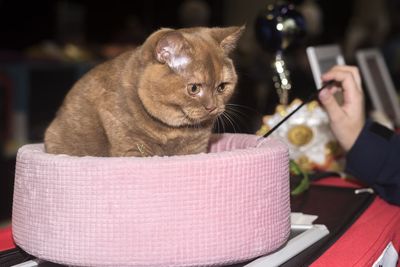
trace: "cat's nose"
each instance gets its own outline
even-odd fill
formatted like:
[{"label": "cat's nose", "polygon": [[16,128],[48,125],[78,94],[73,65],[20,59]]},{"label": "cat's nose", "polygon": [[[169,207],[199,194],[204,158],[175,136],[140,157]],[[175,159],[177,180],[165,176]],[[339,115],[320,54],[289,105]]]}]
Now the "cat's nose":
[{"label": "cat's nose", "polygon": [[211,113],[213,111],[216,109],[216,106],[204,106],[204,107],[207,111]]}]

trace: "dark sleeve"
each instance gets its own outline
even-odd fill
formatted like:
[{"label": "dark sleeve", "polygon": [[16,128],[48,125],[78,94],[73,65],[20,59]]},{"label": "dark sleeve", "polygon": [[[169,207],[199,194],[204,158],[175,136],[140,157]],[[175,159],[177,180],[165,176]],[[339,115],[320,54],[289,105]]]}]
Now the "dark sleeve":
[{"label": "dark sleeve", "polygon": [[373,188],[377,194],[390,203],[400,205],[400,136],[387,128],[375,122],[368,121],[365,125],[357,140],[346,156],[346,172],[352,175],[359,180],[364,182]]}]

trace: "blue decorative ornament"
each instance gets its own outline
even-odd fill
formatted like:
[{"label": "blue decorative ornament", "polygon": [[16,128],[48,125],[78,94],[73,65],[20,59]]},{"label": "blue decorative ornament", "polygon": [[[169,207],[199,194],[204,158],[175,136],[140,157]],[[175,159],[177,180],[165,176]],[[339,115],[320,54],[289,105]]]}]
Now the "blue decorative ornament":
[{"label": "blue decorative ornament", "polygon": [[305,20],[301,14],[295,10],[294,5],[286,2],[279,2],[276,4],[271,4],[267,6],[265,10],[260,13],[256,20],[255,29],[256,37],[263,49],[267,51],[275,53],[279,51],[283,51],[299,41],[305,34],[306,30]]},{"label": "blue decorative ornament", "polygon": [[305,35],[305,21],[301,14],[294,9],[294,5],[289,3],[280,1],[274,4],[270,4],[266,8],[256,19],[255,28],[256,36],[262,48],[274,54],[274,58],[271,65],[273,71],[273,75],[272,79],[278,95],[280,104],[287,105],[289,100],[289,92],[292,87],[290,79],[290,73],[286,66],[283,56],[283,51],[287,49],[297,42]]}]

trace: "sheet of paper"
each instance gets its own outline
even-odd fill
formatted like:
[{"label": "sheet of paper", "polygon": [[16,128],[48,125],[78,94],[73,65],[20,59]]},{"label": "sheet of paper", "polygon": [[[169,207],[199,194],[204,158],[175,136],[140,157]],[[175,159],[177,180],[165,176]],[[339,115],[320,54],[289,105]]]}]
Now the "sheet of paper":
[{"label": "sheet of paper", "polygon": [[291,218],[291,225],[311,225],[318,217],[319,216],[306,214],[301,213],[293,212],[291,214],[290,220]]}]

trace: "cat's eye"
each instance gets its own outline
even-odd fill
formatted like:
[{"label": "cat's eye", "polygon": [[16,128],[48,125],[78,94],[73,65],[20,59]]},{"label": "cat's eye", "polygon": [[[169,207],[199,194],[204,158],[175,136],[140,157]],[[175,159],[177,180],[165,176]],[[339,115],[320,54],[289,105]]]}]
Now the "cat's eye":
[{"label": "cat's eye", "polygon": [[189,84],[187,88],[189,94],[191,95],[195,95],[199,93],[201,88],[201,85],[199,84]]},{"label": "cat's eye", "polygon": [[227,83],[222,83],[218,85],[217,90],[220,94],[221,93],[225,91]]}]

